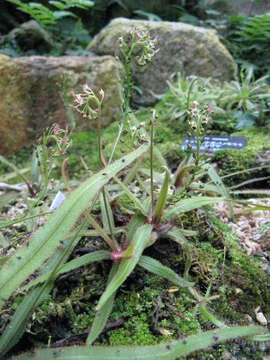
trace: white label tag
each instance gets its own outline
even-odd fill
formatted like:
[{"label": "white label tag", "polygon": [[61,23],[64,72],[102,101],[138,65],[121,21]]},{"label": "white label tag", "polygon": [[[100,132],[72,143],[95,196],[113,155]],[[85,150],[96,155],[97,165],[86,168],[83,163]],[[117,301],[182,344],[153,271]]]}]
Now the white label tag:
[{"label": "white label tag", "polygon": [[63,203],[66,198],[66,196],[60,191],[58,191],[58,192],[53,200],[51,205],[49,209],[50,211],[54,211],[56,209]]}]

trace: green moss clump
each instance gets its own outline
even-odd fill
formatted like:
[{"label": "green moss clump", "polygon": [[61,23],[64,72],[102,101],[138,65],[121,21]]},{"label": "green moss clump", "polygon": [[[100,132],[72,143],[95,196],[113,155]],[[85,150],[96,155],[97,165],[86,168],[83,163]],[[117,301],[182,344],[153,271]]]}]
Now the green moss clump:
[{"label": "green moss clump", "polygon": [[123,328],[110,331],[107,333],[109,343],[111,346],[116,345],[155,345],[158,341],[158,337],[154,336],[150,329],[147,321],[147,314],[141,314],[140,317],[133,317],[126,322],[125,323]]},{"label": "green moss clump", "polygon": [[70,176],[78,175],[82,172],[85,172],[82,161],[80,159],[81,156],[91,171],[96,171],[98,168],[97,137],[94,131],[84,131],[82,132],[76,132],[72,134],[72,146],[70,150],[70,154],[68,162],[68,171]]},{"label": "green moss clump", "polygon": [[[220,150],[215,152],[212,157],[212,162],[217,163],[219,171],[220,176],[224,176],[229,175],[236,172],[241,172],[233,177],[227,177],[224,179],[224,183],[229,186],[243,182],[250,179],[251,175],[254,176],[254,172],[246,172],[244,171],[256,166],[255,159],[259,152],[264,149],[270,148],[267,132],[262,128],[251,128],[240,132],[232,134],[235,136],[242,136],[246,137],[247,143],[245,148],[241,150],[234,150],[230,149],[224,150]],[[256,177],[264,176],[263,170],[255,170]]]}]

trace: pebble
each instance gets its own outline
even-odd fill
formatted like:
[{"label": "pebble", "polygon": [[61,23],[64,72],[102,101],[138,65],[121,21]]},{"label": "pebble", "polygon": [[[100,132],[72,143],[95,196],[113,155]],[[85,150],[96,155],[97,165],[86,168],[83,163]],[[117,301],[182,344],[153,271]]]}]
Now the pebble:
[{"label": "pebble", "polygon": [[259,306],[258,309],[257,307],[254,311],[256,316],[257,321],[262,325],[265,326],[269,323],[268,322],[263,313],[258,311],[260,310],[260,308]]},{"label": "pebble", "polygon": [[262,268],[264,272],[268,275],[270,275],[270,265],[265,263],[266,264],[262,264]]},{"label": "pebble", "polygon": [[247,314],[245,314],[244,317],[245,322],[248,324],[254,324],[254,322],[251,316]]}]

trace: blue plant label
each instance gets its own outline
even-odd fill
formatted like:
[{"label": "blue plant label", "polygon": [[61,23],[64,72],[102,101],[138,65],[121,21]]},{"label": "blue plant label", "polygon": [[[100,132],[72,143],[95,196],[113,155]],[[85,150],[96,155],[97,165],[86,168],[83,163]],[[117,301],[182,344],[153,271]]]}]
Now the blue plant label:
[{"label": "blue plant label", "polygon": [[[214,135],[212,136],[207,136],[201,137],[199,138],[200,144],[200,152],[207,152],[212,153],[218,150],[229,149],[241,149],[245,147],[246,143],[246,138],[242,137],[236,137],[224,136]],[[190,137],[186,136],[182,144],[182,148],[183,150],[187,150],[188,145],[194,150],[198,149],[197,148],[197,144],[196,137]]]}]

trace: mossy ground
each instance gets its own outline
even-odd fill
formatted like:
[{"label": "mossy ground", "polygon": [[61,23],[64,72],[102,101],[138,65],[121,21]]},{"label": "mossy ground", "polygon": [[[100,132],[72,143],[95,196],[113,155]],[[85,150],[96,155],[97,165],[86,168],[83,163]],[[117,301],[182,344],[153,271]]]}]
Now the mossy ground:
[{"label": "mossy ground", "polygon": [[[181,223],[198,232],[198,236],[189,239],[192,250],[192,259],[189,275],[190,280],[194,282],[202,294],[206,294],[207,288],[211,285],[211,295],[219,295],[218,299],[210,302],[206,307],[228,325],[247,325],[245,317],[248,313],[255,320],[254,309],[259,305],[267,318],[270,318],[269,304],[270,300],[270,279],[261,269],[258,260],[245,254],[231,230],[217,219],[210,208],[202,212],[199,217],[195,212],[190,216],[181,218]],[[120,325],[103,333],[94,344],[106,345],[148,345],[164,342],[212,328],[211,323],[202,318],[191,295],[186,289],[178,288],[164,280],[138,267],[118,291],[113,310],[108,323]],[[79,343],[84,341],[95,315],[94,307],[105,286],[111,263],[107,262],[93,264],[64,275],[57,281],[51,295],[44,300],[34,313],[27,326],[27,331],[20,343],[22,347],[40,344],[53,344],[60,340],[66,339],[67,343]],[[239,359],[262,359],[260,348],[254,343],[242,340],[215,347],[211,350],[192,355],[189,359],[221,359],[224,354],[228,353]],[[166,239],[162,239],[146,251],[146,255],[151,255],[181,275],[185,272],[186,253],[182,248]],[[83,239],[75,250],[88,247],[93,250],[97,245],[97,240]],[[22,299],[17,297],[13,310]]]}]

